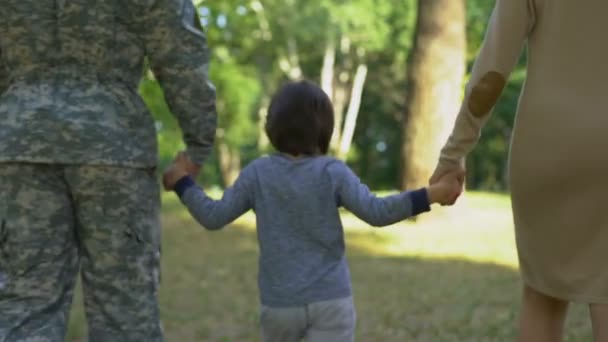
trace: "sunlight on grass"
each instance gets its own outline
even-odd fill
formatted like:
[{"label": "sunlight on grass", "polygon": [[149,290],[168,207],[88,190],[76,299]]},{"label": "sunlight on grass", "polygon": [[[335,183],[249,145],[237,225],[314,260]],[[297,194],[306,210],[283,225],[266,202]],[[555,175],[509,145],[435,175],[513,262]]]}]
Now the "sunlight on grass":
[{"label": "sunlight on grass", "polygon": [[[390,342],[415,341],[425,342],[434,341],[500,342],[515,340],[520,285],[509,200],[507,196],[468,192],[456,207],[446,208],[438,207],[415,222],[402,222],[386,228],[372,228],[345,211],[343,217],[346,233],[348,255],[358,316],[357,340]],[[161,310],[167,341],[191,342],[224,341],[259,341],[258,317],[257,264],[258,252],[254,215],[249,213],[221,232],[207,232],[192,220],[172,193],[163,196],[163,243],[162,284],[160,298]],[[568,319],[566,341],[591,341],[588,316],[583,306],[576,304]],[[80,292],[78,290],[67,341],[84,342],[86,334]]]},{"label": "sunlight on grass", "polygon": [[[343,211],[342,218],[346,233],[348,245],[356,246],[373,255],[382,256],[404,256],[440,259],[461,259],[476,262],[488,262],[517,268],[517,256],[515,250],[512,219],[510,211],[510,201],[508,196],[482,193],[467,193],[463,198],[461,203],[454,207],[446,207],[434,206],[432,212],[421,215],[416,222],[406,221],[382,228],[373,228],[350,213]],[[255,229],[255,215],[250,212],[237,220],[235,224],[246,229]],[[179,201],[173,196],[165,196],[165,204],[172,207]],[[216,199],[221,195],[215,192],[210,195]],[[179,217],[188,217],[188,213],[182,212]]]}]

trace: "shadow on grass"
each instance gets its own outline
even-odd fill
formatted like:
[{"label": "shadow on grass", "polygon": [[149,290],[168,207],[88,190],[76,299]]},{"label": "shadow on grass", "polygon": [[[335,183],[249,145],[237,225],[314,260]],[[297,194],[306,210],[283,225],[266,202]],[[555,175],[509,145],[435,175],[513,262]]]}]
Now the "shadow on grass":
[{"label": "shadow on grass", "polygon": [[[515,324],[520,284],[517,271],[509,267],[451,259],[429,259],[421,257],[389,257],[369,250],[370,234],[350,231],[347,236],[349,262],[353,279],[358,317],[357,341],[511,341],[515,336]],[[164,235],[161,304],[167,342],[230,341],[258,341],[257,241],[254,230],[237,224],[220,232],[205,233],[184,214],[164,215]],[[69,342],[84,341],[86,333],[80,296],[77,296],[75,310],[70,323]],[[568,341],[590,341],[589,329],[582,314],[576,312],[574,321],[569,322],[570,334]]]}]

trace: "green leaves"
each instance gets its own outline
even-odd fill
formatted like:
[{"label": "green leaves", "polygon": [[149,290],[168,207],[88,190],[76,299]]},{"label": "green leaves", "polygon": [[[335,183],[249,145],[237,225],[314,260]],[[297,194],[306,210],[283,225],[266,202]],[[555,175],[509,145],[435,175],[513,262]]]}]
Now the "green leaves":
[{"label": "green leaves", "polygon": [[218,137],[225,140],[230,145],[236,147],[254,144],[257,139],[257,132],[256,119],[254,115],[258,101],[261,95],[261,87],[258,81],[258,76],[255,68],[244,65],[239,65],[231,57],[222,59],[221,67],[216,67],[211,70],[211,76],[217,89],[218,97],[217,105],[218,113],[218,125],[219,131]]},{"label": "green leaves", "polygon": [[[263,141],[263,116],[270,97],[280,84],[290,77],[300,77],[320,82],[324,56],[328,42],[332,39],[336,43],[334,77],[334,87],[341,86],[349,92],[351,87],[335,81],[347,76],[351,79],[359,63],[364,63],[369,69],[354,137],[350,163],[373,188],[395,188],[397,184],[399,165],[400,125],[401,115],[405,107],[407,62],[412,47],[417,5],[415,0],[319,0],[313,1],[291,0],[227,0],[219,1],[202,0],[195,1],[212,53],[210,76],[217,89],[218,120],[219,124],[218,137],[243,158],[243,164],[265,152]],[[496,109],[470,162],[470,184],[478,187],[504,189],[504,174],[509,133],[523,76],[516,73]],[[153,78],[148,77],[142,83],[140,89],[147,103],[153,111],[158,124],[162,160],[170,160],[174,152],[182,147],[180,130],[166,106],[161,92]],[[481,44],[494,1],[468,0],[467,5],[467,64],[472,63]]]}]

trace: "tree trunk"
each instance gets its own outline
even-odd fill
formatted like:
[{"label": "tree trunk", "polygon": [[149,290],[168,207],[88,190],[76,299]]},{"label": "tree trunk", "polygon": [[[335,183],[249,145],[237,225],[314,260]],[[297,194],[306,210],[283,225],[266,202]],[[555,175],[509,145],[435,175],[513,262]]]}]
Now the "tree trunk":
[{"label": "tree trunk", "polygon": [[405,189],[413,189],[426,185],[431,174],[436,166],[441,148],[449,136],[460,105],[466,59],[465,4],[464,0],[418,0],[418,16],[413,51],[409,61],[408,77],[407,107],[404,114],[401,159],[401,186]]},{"label": "tree trunk", "polygon": [[350,71],[352,67],[352,63],[350,54],[351,48],[351,44],[348,38],[344,36],[340,38],[340,52],[343,57],[339,67],[334,66],[334,75],[335,79],[332,100],[334,108],[334,132],[331,138],[330,145],[331,153],[338,154],[342,137],[344,118],[344,111],[346,107],[349,95],[350,81]]},{"label": "tree trunk", "polygon": [[269,107],[270,102],[270,98],[265,92],[262,98],[261,104],[258,110],[258,138],[257,145],[258,151],[265,151],[268,147],[270,143],[265,130],[267,112]]},{"label": "tree trunk", "polygon": [[358,115],[360,108],[362,95],[367,75],[368,67],[364,64],[360,64],[356,71],[351,92],[351,98],[344,122],[344,126],[341,139],[340,147],[338,151],[338,158],[345,160],[350,150],[355,129]]},{"label": "tree trunk", "polygon": [[325,52],[324,54],[323,63],[321,74],[321,84],[322,88],[331,100],[333,100],[334,94],[333,88],[334,78],[334,74],[336,51],[335,40],[333,36],[330,36],[328,39]]},{"label": "tree trunk", "polygon": [[238,150],[229,146],[225,141],[220,140],[217,142],[218,156],[220,169],[223,182],[225,187],[232,186],[238,177],[241,167],[241,163],[240,154]]},{"label": "tree trunk", "polygon": [[279,58],[279,66],[291,81],[295,81],[301,79],[303,75],[299,60],[299,55],[296,41],[293,37],[289,37],[287,43],[286,55]]},{"label": "tree trunk", "polygon": [[344,108],[346,107],[347,97],[347,85],[340,81],[338,81],[335,87],[334,94],[333,102],[334,110],[334,131],[330,143],[330,148],[333,153],[337,153],[342,136],[343,116]]}]

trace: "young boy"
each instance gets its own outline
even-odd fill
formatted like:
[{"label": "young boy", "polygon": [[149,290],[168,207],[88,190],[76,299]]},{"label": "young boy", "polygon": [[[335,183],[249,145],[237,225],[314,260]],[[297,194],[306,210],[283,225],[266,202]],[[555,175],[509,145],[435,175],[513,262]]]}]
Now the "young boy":
[{"label": "young boy", "polygon": [[345,257],[344,235],[338,208],[343,207],[373,226],[385,226],[430,210],[430,203],[450,204],[461,190],[460,175],[448,175],[436,184],[426,188],[381,198],[375,197],[344,162],[326,156],[334,125],[332,104],[324,91],[307,81],[286,84],[274,97],[268,112],[266,133],[278,153],[257,159],[244,168],[233,186],[225,190],[221,200],[212,200],[201,188],[197,187],[186,171],[191,164],[185,154],[179,154],[172,167],[165,173],[164,184],[167,189],[174,189],[195,219],[205,228],[211,230],[220,229],[251,209],[255,210],[260,249],[259,268],[259,285],[262,305],[260,322],[263,340],[275,342],[300,341],[303,337],[308,341],[329,342],[353,341],[356,321],[348,266]]}]

